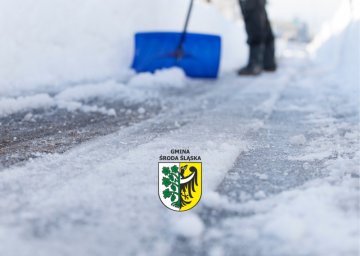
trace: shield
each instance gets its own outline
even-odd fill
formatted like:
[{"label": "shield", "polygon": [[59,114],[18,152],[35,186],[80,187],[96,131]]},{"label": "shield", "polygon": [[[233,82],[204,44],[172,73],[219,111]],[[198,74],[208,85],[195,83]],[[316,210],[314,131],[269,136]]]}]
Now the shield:
[{"label": "shield", "polygon": [[158,166],[158,180],[159,178],[158,187],[159,197],[162,203],[168,208],[175,211],[180,211],[180,212],[189,210],[196,206],[200,200],[202,192],[202,162],[161,162]]}]

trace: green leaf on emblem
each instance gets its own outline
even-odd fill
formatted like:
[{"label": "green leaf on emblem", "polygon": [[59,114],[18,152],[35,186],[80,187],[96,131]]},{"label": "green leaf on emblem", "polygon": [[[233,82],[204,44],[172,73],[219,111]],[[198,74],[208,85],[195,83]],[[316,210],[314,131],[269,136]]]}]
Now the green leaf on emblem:
[{"label": "green leaf on emblem", "polygon": [[171,184],[171,182],[168,178],[164,177],[163,176],[162,183],[163,185],[167,187]]},{"label": "green leaf on emblem", "polygon": [[169,167],[163,167],[162,172],[164,175],[168,176],[170,172],[170,171]]},{"label": "green leaf on emblem", "polygon": [[175,173],[178,173],[178,167],[175,165],[171,167],[171,171]]},{"label": "green leaf on emblem", "polygon": [[169,191],[171,190],[167,189],[163,191],[163,195],[165,199],[170,197],[172,194],[173,193]]}]

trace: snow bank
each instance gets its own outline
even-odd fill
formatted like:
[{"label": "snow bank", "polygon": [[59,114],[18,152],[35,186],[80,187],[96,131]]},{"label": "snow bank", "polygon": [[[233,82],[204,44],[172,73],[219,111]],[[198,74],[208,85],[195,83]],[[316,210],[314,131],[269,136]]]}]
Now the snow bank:
[{"label": "snow bank", "polygon": [[[176,68],[170,69],[160,70],[153,73],[142,73],[134,76],[125,84],[112,79],[100,82],[84,83],[70,86],[61,90],[53,96],[49,96],[54,93],[40,93],[29,96],[11,97],[0,97],[0,117],[4,117],[18,112],[22,112],[37,109],[46,109],[54,106],[72,111],[97,112],[114,116],[117,114],[113,108],[109,110],[103,107],[86,105],[86,103],[94,99],[108,100],[121,99],[134,102],[142,102],[150,97],[159,97],[163,88],[183,88],[189,84],[190,80],[186,78],[183,70]],[[139,111],[144,113],[144,109]]]},{"label": "snow bank", "polygon": [[[0,0],[0,27],[2,38],[0,45],[0,96],[17,96],[25,91],[42,92],[45,88],[53,90],[70,86],[75,82],[88,81],[100,81],[109,78],[113,79],[126,80],[129,76],[129,67],[131,63],[133,54],[133,34],[138,31],[170,30],[181,31],[188,3],[184,0],[158,0],[154,1],[140,0],[136,1],[126,0],[119,1],[113,0],[104,1],[96,0],[87,1],[75,0],[70,1],[56,0],[50,2],[45,0],[33,1],[14,0],[10,1]],[[235,68],[241,63],[245,48],[242,28],[233,24],[226,20],[211,6],[197,1],[190,25],[190,31],[220,34],[223,38],[223,46],[222,71]]]},{"label": "snow bank", "polygon": [[340,77],[344,86],[356,84],[359,85],[360,77],[360,1],[343,1],[336,14],[332,20],[324,24],[322,31],[315,39],[308,49],[312,56],[315,63],[324,65],[328,68],[334,70],[334,76]]},{"label": "snow bank", "polygon": [[103,98],[111,97],[112,95],[117,94],[123,92],[125,86],[113,80],[109,80],[102,83],[95,83],[83,84],[65,89],[56,95],[56,99],[69,101],[74,100],[85,100],[98,97]]},{"label": "snow bank", "polygon": [[54,106],[71,111],[96,112],[108,115],[115,116],[117,112],[113,109],[107,109],[104,107],[93,105],[87,105],[84,103],[92,99],[97,98],[107,99],[117,97],[126,97],[135,101],[143,98],[143,93],[138,90],[131,90],[126,86],[113,80],[109,80],[102,83],[84,84],[68,88],[53,96],[46,93],[35,94],[30,96],[10,97],[0,98],[0,117],[4,117],[18,112],[22,112],[37,109],[46,109]]}]

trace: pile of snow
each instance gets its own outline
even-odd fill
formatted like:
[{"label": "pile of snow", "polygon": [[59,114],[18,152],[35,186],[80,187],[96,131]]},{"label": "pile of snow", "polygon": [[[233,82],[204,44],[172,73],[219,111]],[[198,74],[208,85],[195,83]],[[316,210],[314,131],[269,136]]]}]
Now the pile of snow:
[{"label": "pile of snow", "polygon": [[0,117],[6,116],[17,112],[39,108],[45,108],[50,107],[54,105],[53,99],[47,94],[36,94],[38,95],[20,97],[16,98],[5,98],[0,100]]},{"label": "pile of snow", "polygon": [[131,87],[135,87],[140,88],[145,87],[145,89],[151,87],[175,87],[180,88],[185,86],[187,81],[186,80],[186,76],[183,70],[179,68],[171,68],[169,69],[157,70],[154,74],[146,72],[147,73],[141,73],[131,78],[127,84]]},{"label": "pile of snow", "polygon": [[176,68],[169,69],[160,70],[153,73],[143,73],[133,76],[126,84],[112,79],[100,82],[84,83],[67,87],[52,96],[53,93],[40,93],[27,96],[11,97],[0,97],[0,117],[4,117],[19,112],[30,111],[34,109],[47,109],[54,106],[71,111],[96,112],[113,116],[116,116],[116,109],[107,109],[103,107],[94,105],[91,106],[83,104],[94,99],[108,100],[119,99],[123,99],[127,101],[140,102],[150,97],[158,97],[162,89],[167,88],[184,88],[190,82],[186,77],[182,69]]},{"label": "pile of snow", "polygon": [[328,84],[341,84],[341,89],[338,90],[338,95],[347,98],[346,102],[347,106],[342,109],[337,110],[341,116],[359,109],[360,81],[360,1],[343,1],[337,13],[331,21],[325,24],[323,30],[309,47],[309,50],[313,58],[314,64],[323,66],[331,75],[326,78]]},{"label": "pile of snow", "polygon": [[108,115],[115,116],[117,112],[113,109],[108,109],[94,105],[90,106],[82,103],[94,98],[100,98],[105,99],[115,97],[127,97],[136,100],[143,97],[142,92],[128,89],[125,85],[112,80],[101,83],[93,83],[77,85],[66,89],[53,96],[47,93],[40,93],[27,96],[13,97],[8,97],[0,98],[0,117],[4,117],[18,112],[22,112],[40,108],[45,109],[56,106],[56,107],[66,109],[69,111],[79,110],[85,112],[97,112]]},{"label": "pile of snow", "polygon": [[[0,27],[2,38],[0,45],[0,96],[19,96],[26,92],[44,92],[44,90],[57,90],[85,81],[99,81],[113,79],[124,81],[128,79],[132,74],[129,68],[132,62],[133,50],[133,36],[135,32],[144,31],[181,31],[189,1],[181,0],[156,0],[152,1],[142,0],[133,1],[129,0],[110,0],[105,2],[100,0],[85,1],[77,0],[66,1],[60,0],[49,1],[43,0],[32,2],[19,0],[7,1],[2,0],[0,4],[1,13],[0,18]],[[212,33],[221,35],[223,39],[223,46],[222,71],[233,69],[240,65],[245,55],[244,33],[242,28],[226,20],[213,6],[200,2],[196,2],[189,28],[192,32]]]},{"label": "pile of snow", "polygon": [[342,77],[341,78],[344,85],[349,84],[359,83],[360,79],[360,1],[343,1],[336,14],[330,22],[325,23],[321,32],[309,46],[309,51],[312,55],[314,61],[318,64],[326,65],[330,69],[334,70],[334,76]]}]

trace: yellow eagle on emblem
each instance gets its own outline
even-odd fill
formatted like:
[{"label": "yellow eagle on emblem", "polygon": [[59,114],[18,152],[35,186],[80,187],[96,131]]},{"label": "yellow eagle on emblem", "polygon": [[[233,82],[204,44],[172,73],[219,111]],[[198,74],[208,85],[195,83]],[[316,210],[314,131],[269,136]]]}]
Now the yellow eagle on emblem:
[{"label": "yellow eagle on emblem", "polygon": [[182,197],[181,204],[181,208],[182,208],[191,203],[192,199],[194,198],[192,194],[196,192],[196,188],[198,185],[198,172],[196,167],[192,166],[189,169],[190,174],[186,177],[185,178],[185,173],[189,165],[185,165],[180,168],[180,174],[181,178],[180,179],[180,185],[181,199]]}]

